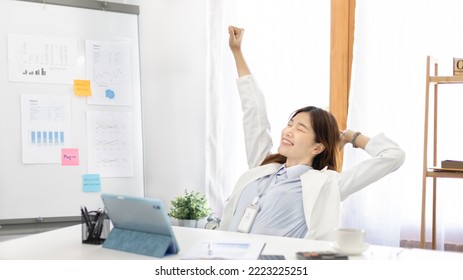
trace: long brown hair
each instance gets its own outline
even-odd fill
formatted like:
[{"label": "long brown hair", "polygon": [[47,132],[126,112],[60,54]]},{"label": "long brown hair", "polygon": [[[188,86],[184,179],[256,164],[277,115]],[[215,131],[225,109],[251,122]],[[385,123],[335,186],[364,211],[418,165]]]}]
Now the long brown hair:
[{"label": "long brown hair", "polygon": [[[339,153],[338,149],[339,139],[339,128],[336,120],[332,114],[320,108],[313,106],[308,106],[297,110],[291,114],[290,119],[294,118],[298,114],[302,112],[308,112],[311,117],[311,123],[315,136],[315,141],[324,145],[324,151],[317,155],[313,160],[312,167],[317,170],[320,170],[326,167],[332,170],[338,170],[338,163]],[[286,162],[286,157],[278,153],[276,154],[272,154],[266,157],[262,164],[263,165],[276,162],[282,164]]]}]

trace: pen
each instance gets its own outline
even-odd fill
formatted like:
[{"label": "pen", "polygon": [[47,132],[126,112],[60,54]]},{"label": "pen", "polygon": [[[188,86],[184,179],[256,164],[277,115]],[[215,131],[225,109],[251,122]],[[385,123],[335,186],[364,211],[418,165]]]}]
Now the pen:
[{"label": "pen", "polygon": [[213,243],[211,242],[209,242],[208,247],[208,255],[212,255],[213,253]]},{"label": "pen", "polygon": [[88,211],[86,207],[87,206],[83,206],[84,213],[87,220],[89,221],[91,227],[91,223],[92,221],[91,219]]},{"label": "pen", "polygon": [[94,239],[96,238],[96,234],[98,229],[98,224],[100,221],[101,212],[97,212],[94,219],[94,221],[96,222],[92,223],[92,227],[90,232],[89,234],[89,238]]},{"label": "pen", "polygon": [[90,218],[88,214],[88,211],[87,213],[81,205],[81,212],[85,221],[85,222],[87,225],[87,230],[91,230],[90,229],[92,225],[91,224]]},{"label": "pen", "polygon": [[99,216],[96,223],[95,228],[96,226],[96,232],[94,234],[94,238],[98,239],[102,236],[101,235],[103,229],[105,217],[105,212],[103,211],[99,211]]}]

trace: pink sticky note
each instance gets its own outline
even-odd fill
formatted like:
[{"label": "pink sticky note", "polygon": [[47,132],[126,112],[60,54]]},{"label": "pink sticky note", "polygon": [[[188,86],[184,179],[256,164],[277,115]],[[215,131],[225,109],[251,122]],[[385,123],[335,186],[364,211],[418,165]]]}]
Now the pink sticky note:
[{"label": "pink sticky note", "polygon": [[61,160],[62,166],[78,166],[79,164],[79,149],[73,148],[63,148],[61,151]]}]

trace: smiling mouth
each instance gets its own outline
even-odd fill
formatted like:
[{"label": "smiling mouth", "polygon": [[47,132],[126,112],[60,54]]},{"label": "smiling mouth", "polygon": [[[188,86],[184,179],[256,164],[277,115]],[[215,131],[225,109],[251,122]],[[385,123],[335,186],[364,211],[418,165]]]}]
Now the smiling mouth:
[{"label": "smiling mouth", "polygon": [[281,140],[282,145],[283,144],[290,145],[294,145],[292,142],[284,138]]}]

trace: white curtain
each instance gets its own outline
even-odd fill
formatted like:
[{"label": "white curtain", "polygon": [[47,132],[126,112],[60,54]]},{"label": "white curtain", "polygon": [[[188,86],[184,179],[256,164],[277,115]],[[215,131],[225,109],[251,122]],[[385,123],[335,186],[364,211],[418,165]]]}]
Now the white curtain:
[{"label": "white curtain", "polygon": [[[453,0],[404,1],[399,0],[357,0],[354,45],[354,52],[348,126],[371,136],[382,131],[399,143],[406,153],[406,160],[401,169],[353,196],[343,203],[343,225],[366,228],[368,242],[382,245],[399,246],[399,240],[420,240],[421,199],[423,148],[426,55],[430,55],[439,59],[439,75],[452,75],[453,57],[463,57],[463,36],[461,36],[463,1]],[[439,120],[439,161],[446,159],[463,160],[462,138],[463,132],[461,128],[463,96],[463,85],[446,86],[439,88],[439,103],[441,116]],[[463,207],[460,201],[463,197],[463,187],[461,179],[438,179],[437,191],[438,231],[437,237],[438,249],[443,249],[445,243],[463,243]],[[350,149],[345,152],[344,168],[348,168],[366,156],[359,151]],[[428,182],[427,219],[427,241],[431,239],[431,201],[432,182]]]},{"label": "white curtain", "polygon": [[251,70],[265,93],[276,151],[281,129],[285,126],[290,113],[303,106],[312,105],[327,108],[329,101],[330,14],[330,1],[302,0],[236,0],[232,1],[209,0],[208,23],[209,28],[208,49],[207,95],[206,100],[207,115],[206,126],[206,191],[215,213],[220,215],[226,199],[230,194],[239,175],[247,169],[241,121],[241,108],[235,82],[237,75],[232,55],[228,48],[228,25],[234,25],[246,29],[242,47]]}]

